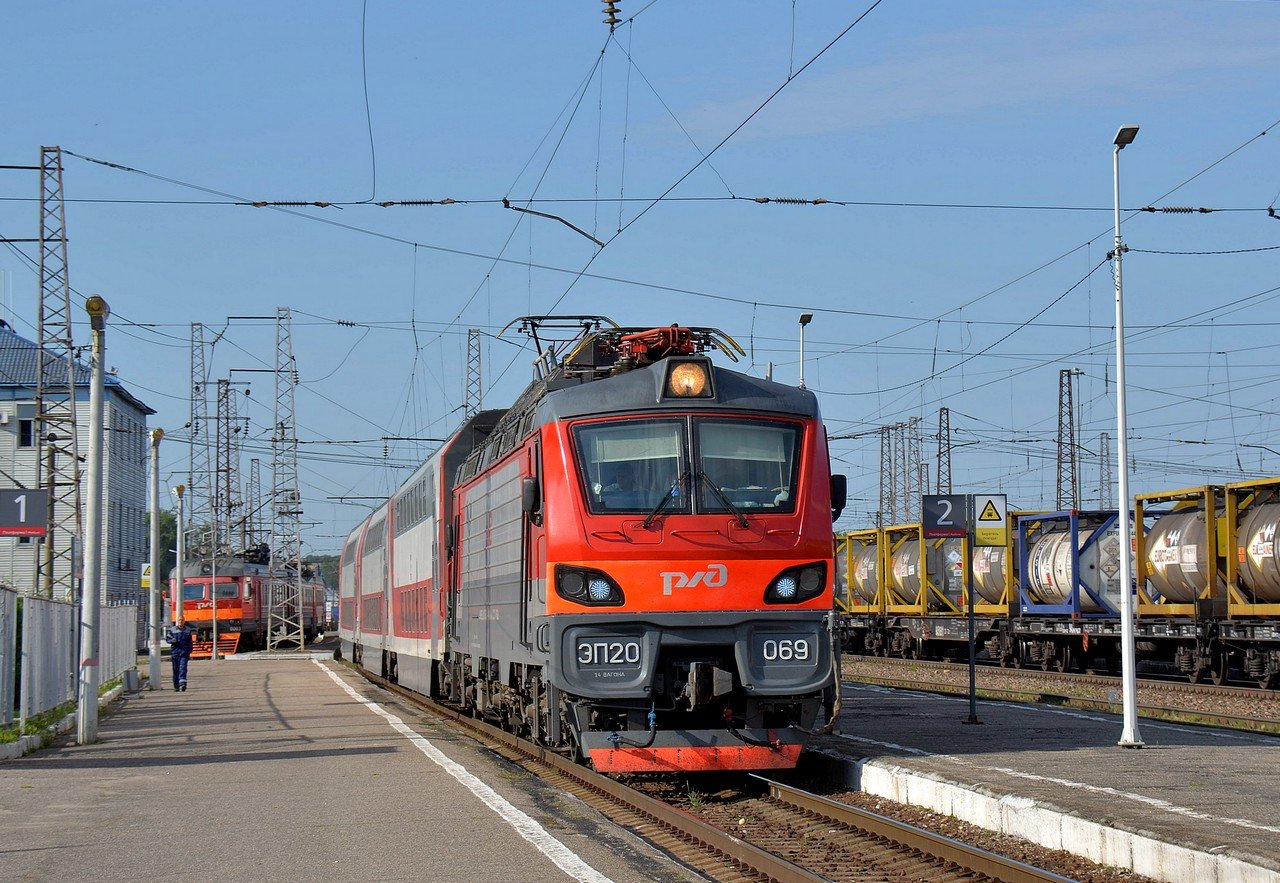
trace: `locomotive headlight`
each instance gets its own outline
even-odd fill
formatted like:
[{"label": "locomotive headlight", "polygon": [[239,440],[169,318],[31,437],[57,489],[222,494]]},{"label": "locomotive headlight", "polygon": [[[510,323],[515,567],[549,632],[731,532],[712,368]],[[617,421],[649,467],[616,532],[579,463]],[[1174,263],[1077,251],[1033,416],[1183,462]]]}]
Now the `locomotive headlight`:
[{"label": "locomotive headlight", "polygon": [[557,594],[564,599],[587,606],[621,606],[625,600],[622,590],[615,581],[602,571],[557,564],[555,575],[555,586]]},{"label": "locomotive headlight", "polygon": [[666,387],[668,396],[685,398],[692,397],[710,397],[712,393],[708,372],[707,362],[681,362],[673,364],[669,370]]},{"label": "locomotive headlight", "polygon": [[826,585],[827,569],[824,561],[786,569],[770,583],[764,594],[765,603],[776,604],[797,603],[820,595]]}]

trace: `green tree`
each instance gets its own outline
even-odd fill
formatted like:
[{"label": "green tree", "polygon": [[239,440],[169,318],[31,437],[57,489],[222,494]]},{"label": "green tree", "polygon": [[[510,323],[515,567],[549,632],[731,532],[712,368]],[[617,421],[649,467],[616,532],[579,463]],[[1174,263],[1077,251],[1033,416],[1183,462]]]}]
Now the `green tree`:
[{"label": "green tree", "polygon": [[[163,584],[167,585],[170,573],[176,564],[176,548],[177,536],[176,515],[175,511],[162,509],[159,514],[160,530],[160,537],[159,578]],[[150,522],[150,512],[147,516],[148,556],[149,554]]]},{"label": "green tree", "polygon": [[329,589],[335,589],[338,585],[338,568],[339,556],[315,554],[304,558],[304,563],[313,565]]}]

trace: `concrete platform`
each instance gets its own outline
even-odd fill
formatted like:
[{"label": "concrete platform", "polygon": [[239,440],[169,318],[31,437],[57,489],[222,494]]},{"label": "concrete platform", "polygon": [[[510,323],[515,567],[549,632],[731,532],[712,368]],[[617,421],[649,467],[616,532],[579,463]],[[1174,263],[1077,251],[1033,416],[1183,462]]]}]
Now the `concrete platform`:
[{"label": "concrete platform", "polygon": [[432,722],[331,661],[246,659],[192,662],[188,692],[158,691],[131,695],[100,723],[101,742],[84,748],[63,742],[0,767],[0,880],[142,879],[293,881],[300,879],[491,881],[495,880],[686,881],[698,877],[581,803]]},{"label": "concrete platform", "polygon": [[966,725],[968,699],[846,683],[840,725],[842,736],[821,738],[814,747],[841,761],[835,765],[852,787],[902,802],[922,806],[978,824],[1162,880],[1208,883],[1280,881],[1280,738],[1234,731],[1140,720],[1143,750],[1117,747],[1123,724],[1118,716],[1071,711],[1050,706],[979,701],[980,726]]}]

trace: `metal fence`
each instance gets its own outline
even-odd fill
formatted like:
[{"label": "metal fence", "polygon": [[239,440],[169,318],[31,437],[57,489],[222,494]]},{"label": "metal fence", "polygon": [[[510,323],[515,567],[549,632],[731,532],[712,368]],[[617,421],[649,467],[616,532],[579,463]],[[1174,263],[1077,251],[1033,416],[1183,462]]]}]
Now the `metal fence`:
[{"label": "metal fence", "polygon": [[[13,591],[0,589],[0,725],[10,725],[14,719],[15,706],[20,722],[76,699],[80,630],[80,610],[72,605],[29,596],[18,597]],[[101,607],[99,638],[99,683],[104,684],[137,665],[137,638],[138,604]]]},{"label": "metal fence", "polygon": [[70,604],[27,596],[22,599],[22,650],[20,696],[20,716],[22,720],[49,710],[75,698],[78,638],[78,611]]},{"label": "metal fence", "polygon": [[16,697],[16,681],[18,665],[17,628],[17,593],[7,589],[0,589],[0,726],[8,726],[13,720]]},{"label": "metal fence", "polygon": [[119,676],[128,669],[136,666],[138,653],[138,635],[139,605],[128,604],[119,606],[103,607],[100,612],[99,673],[99,683],[103,684]]}]

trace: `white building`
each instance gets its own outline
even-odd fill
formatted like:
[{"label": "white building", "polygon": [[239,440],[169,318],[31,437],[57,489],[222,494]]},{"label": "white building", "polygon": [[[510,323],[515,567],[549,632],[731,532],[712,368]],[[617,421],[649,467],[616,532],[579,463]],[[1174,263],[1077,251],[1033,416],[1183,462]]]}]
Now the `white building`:
[{"label": "white building", "polygon": [[[147,488],[147,457],[150,443],[145,419],[156,412],[130,394],[115,377],[106,377],[104,389],[104,439],[103,488],[104,494],[103,603],[137,602],[145,610],[147,597],[140,587],[141,567],[148,557]],[[35,399],[38,344],[17,335],[6,323],[0,321],[0,487],[36,487],[37,432]],[[37,555],[44,540],[0,536],[0,584],[28,594],[35,590]],[[88,451],[89,421],[89,366],[75,363],[77,445],[82,459]],[[81,503],[87,500],[87,469],[81,468]],[[65,548],[70,537],[54,537],[59,549]],[[55,584],[67,582],[62,572]],[[65,370],[60,372],[65,390]]]}]

